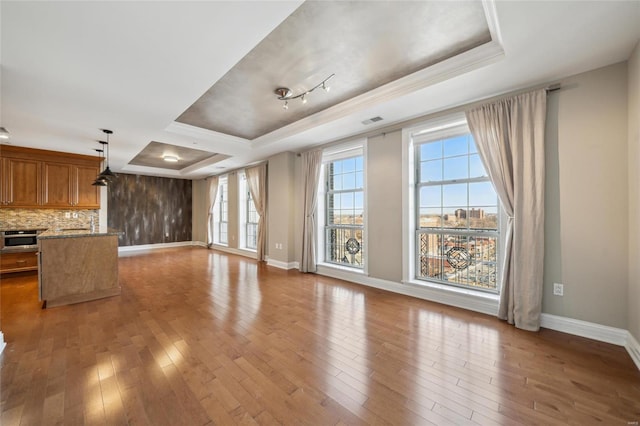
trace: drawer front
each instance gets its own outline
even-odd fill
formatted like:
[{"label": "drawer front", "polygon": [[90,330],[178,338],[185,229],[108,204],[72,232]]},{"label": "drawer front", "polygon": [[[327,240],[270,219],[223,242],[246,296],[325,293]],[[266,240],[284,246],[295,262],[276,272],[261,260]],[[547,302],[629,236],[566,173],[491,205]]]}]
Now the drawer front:
[{"label": "drawer front", "polygon": [[23,252],[19,253],[4,253],[0,254],[0,272],[11,272],[31,270],[36,270],[38,265],[36,252]]}]

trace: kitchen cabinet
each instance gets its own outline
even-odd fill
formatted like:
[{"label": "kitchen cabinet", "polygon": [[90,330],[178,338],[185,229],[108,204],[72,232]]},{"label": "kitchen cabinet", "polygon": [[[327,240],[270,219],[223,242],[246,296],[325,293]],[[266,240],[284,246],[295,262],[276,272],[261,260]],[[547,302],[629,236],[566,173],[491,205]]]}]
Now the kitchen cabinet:
[{"label": "kitchen cabinet", "polygon": [[2,145],[0,153],[0,200],[3,207],[19,208],[96,209],[100,209],[100,196],[99,187],[91,185],[100,171],[101,159],[97,157],[9,146]]},{"label": "kitchen cabinet", "polygon": [[103,226],[96,231],[86,230],[48,230],[38,235],[39,257],[39,291],[40,299],[47,308],[99,299],[119,295],[121,291],[118,276],[118,231]]},{"label": "kitchen cabinet", "polygon": [[75,179],[75,183],[73,188],[75,196],[75,207],[84,208],[94,208],[96,209],[100,207],[100,187],[92,185],[100,171],[99,166],[74,166],[73,174]]},{"label": "kitchen cabinet", "polygon": [[72,192],[73,188],[72,177],[72,165],[68,164],[45,162],[43,166],[44,171],[43,175],[44,189],[44,196],[43,205],[47,207],[54,207],[61,208],[73,206],[73,201]]},{"label": "kitchen cabinet", "polygon": [[28,252],[0,253],[0,273],[20,272],[36,270],[38,269],[38,265],[37,252],[33,251]]},{"label": "kitchen cabinet", "polygon": [[1,178],[0,187],[0,198],[2,207],[28,207],[40,204],[41,196],[41,162],[33,160],[16,158],[0,158],[0,174]]}]

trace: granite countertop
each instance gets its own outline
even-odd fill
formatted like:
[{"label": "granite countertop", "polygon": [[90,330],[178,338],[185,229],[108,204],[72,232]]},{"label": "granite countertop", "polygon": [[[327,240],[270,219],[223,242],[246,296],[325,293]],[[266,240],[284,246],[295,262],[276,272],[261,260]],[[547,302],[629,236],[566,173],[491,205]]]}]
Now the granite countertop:
[{"label": "granite countertop", "polygon": [[92,231],[88,228],[51,228],[39,234],[37,238],[39,240],[44,239],[63,238],[86,237],[94,237],[116,235],[121,235],[123,232],[112,228],[104,227],[100,226],[96,231]]},{"label": "granite countertop", "polygon": [[8,226],[3,227],[0,227],[0,232],[11,231],[23,231],[27,230],[31,231],[32,230],[43,231],[47,229],[46,227],[38,226],[31,227],[19,226]]}]

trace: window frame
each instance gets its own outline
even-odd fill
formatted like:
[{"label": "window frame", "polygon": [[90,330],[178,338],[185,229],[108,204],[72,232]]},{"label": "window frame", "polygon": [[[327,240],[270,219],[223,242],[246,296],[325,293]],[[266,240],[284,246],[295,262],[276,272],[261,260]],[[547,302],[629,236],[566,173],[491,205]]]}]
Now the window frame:
[{"label": "window frame", "polygon": [[[412,128],[403,130],[404,141],[403,146],[403,163],[408,165],[410,175],[402,179],[408,194],[404,194],[403,207],[405,218],[403,222],[403,231],[405,235],[405,246],[408,252],[404,255],[403,276],[403,281],[415,284],[428,285],[435,285],[440,288],[482,292],[496,295],[500,293],[500,288],[503,263],[504,211],[496,194],[497,229],[472,229],[467,221],[467,228],[448,228],[441,222],[439,227],[420,227],[420,190],[424,187],[463,183],[468,184],[480,182],[491,182],[488,176],[457,179],[443,179],[438,181],[420,182],[420,146],[426,143],[438,141],[453,137],[470,133],[464,114],[455,114],[450,116],[434,120]],[[496,238],[495,256],[496,288],[494,289],[458,283],[421,276],[420,245],[420,234],[427,234],[490,238]],[[461,208],[469,210],[478,206],[469,206],[469,192],[467,191],[467,206]],[[469,157],[473,152],[468,150],[466,154],[459,155]],[[444,209],[442,200],[439,208]]]},{"label": "window frame", "polygon": [[[256,252],[257,250],[257,232],[258,222],[250,222],[251,212],[255,212],[256,218],[260,219],[255,206],[253,202],[246,177],[246,173],[243,171],[238,174],[239,182],[238,186],[239,190],[239,216],[241,225],[240,226],[240,239],[241,249]],[[250,234],[249,230],[252,226],[255,230],[254,234],[255,246],[250,246],[249,241]]]},{"label": "window frame", "polygon": [[[214,242],[219,245],[228,246],[228,237],[229,233],[228,222],[228,176],[224,175],[219,178],[217,199],[215,211],[215,223]],[[225,240],[221,237],[225,234]],[[223,226],[225,230],[223,233]],[[226,221],[225,218],[225,212],[226,214]]]},{"label": "window frame", "polygon": [[[368,272],[367,251],[367,201],[366,176],[367,172],[366,157],[366,139],[359,139],[323,149],[323,154],[320,177],[321,181],[318,186],[317,201],[317,229],[318,237],[317,241],[318,265],[361,274]],[[356,230],[361,232],[361,242],[360,246],[361,260],[361,266],[353,266],[346,263],[331,261],[328,257],[327,233],[328,229]],[[362,193],[362,213],[363,219],[361,225],[333,224],[328,224],[329,212],[328,198],[331,194],[348,193],[356,193]],[[362,157],[362,186],[355,190],[329,190],[329,172],[328,165],[333,162],[357,157]]]}]

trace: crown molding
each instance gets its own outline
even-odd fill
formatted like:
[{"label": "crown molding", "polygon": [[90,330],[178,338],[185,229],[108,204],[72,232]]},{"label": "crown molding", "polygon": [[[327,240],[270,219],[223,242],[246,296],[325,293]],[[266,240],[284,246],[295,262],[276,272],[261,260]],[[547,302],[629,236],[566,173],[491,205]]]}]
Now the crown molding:
[{"label": "crown molding", "polygon": [[210,130],[175,121],[172,121],[165,129],[165,131],[179,135],[197,139],[203,141],[210,142],[237,150],[238,146],[245,147],[251,147],[250,140]]}]

